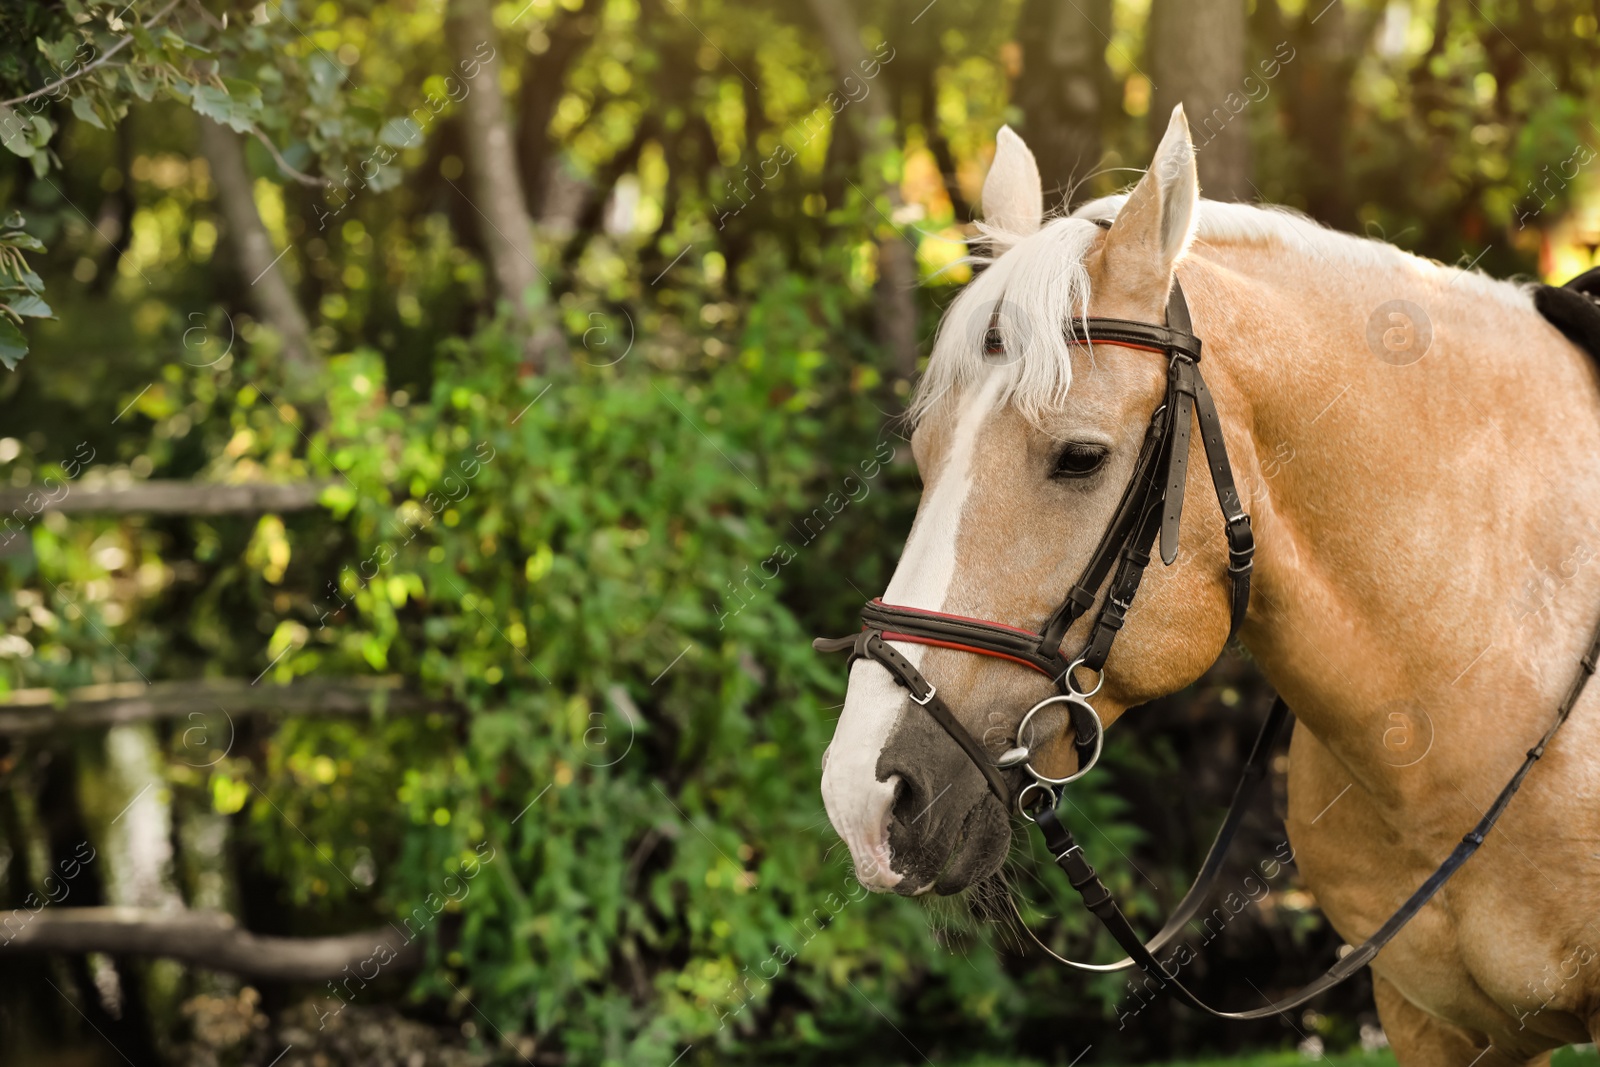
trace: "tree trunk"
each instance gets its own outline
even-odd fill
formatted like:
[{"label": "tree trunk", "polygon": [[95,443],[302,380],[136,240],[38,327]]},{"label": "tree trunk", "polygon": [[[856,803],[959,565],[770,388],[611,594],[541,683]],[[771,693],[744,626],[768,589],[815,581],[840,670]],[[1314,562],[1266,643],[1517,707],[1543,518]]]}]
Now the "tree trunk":
[{"label": "tree trunk", "polygon": [[[0,941],[11,938],[16,926],[3,926],[5,916],[38,916],[68,899],[89,908],[72,910],[98,910],[107,900],[108,866],[89,842],[91,836],[83,808],[81,787],[86,774],[83,746],[68,742],[56,746],[43,772],[37,806],[48,849],[51,876],[22,912],[0,913]],[[108,946],[109,968],[92,966],[86,955],[74,952],[65,962],[64,969],[72,983],[60,991],[91,1026],[136,1064],[158,1063],[151,1027],[143,973],[135,962],[121,955],[115,945]],[[115,985],[102,986],[96,978],[115,974]],[[52,892],[61,894],[54,903],[50,900]]]},{"label": "tree trunk", "polygon": [[523,345],[527,363],[532,373],[543,373],[558,356],[559,342],[546,331],[536,330],[532,308],[538,302],[544,281],[534,261],[533,229],[519,175],[516,145],[500,89],[501,67],[489,0],[450,0],[447,30],[451,50],[463,76],[475,71],[468,83],[471,90],[462,102],[461,128],[467,157],[467,183],[474,212],[480,220],[483,243],[487,250],[499,302],[506,304]]},{"label": "tree trunk", "polygon": [[[1292,85],[1299,88],[1289,99],[1290,136],[1302,146],[1308,160],[1304,182],[1307,212],[1315,219],[1336,228],[1354,230],[1361,226],[1350,196],[1347,144],[1350,130],[1351,94],[1356,69],[1374,30],[1380,8],[1364,17],[1339,2],[1323,8],[1322,1],[1303,12],[1294,29]],[[1441,2],[1438,15],[1448,23],[1450,4]]]},{"label": "tree trunk", "polygon": [[1253,199],[1248,131],[1250,99],[1246,94],[1246,13],[1244,0],[1152,0],[1148,34],[1146,71],[1153,80],[1153,101],[1149,116],[1152,144],[1165,129],[1173,107],[1182,102],[1190,122],[1202,194],[1212,199],[1228,201]]},{"label": "tree trunk", "polygon": [[1104,57],[1111,20],[1111,0],[1078,0],[1072,4],[1051,0],[1027,0],[1020,18],[1022,33],[1022,70],[1015,87],[1016,100],[1025,115],[1021,132],[1039,164],[1047,212],[1058,207],[1058,198],[1070,197],[1075,182],[1081,182],[1096,169],[1102,155],[1101,124],[1113,94],[1110,73]]},{"label": "tree trunk", "polygon": [[[914,244],[896,224],[886,220],[878,243],[878,273],[877,330],[879,342],[889,354],[890,368],[896,377],[908,380],[916,374],[918,355],[918,321],[916,289],[919,277]],[[813,14],[830,51],[839,79],[850,77],[858,84],[874,61],[861,42],[853,7],[845,0],[809,0]],[[868,93],[845,109],[863,148],[863,174],[881,174],[884,161],[896,151],[895,123],[886,88],[873,86],[868,80]],[[891,219],[904,204],[897,182],[887,181],[879,188],[869,187],[863,191],[870,197],[881,191],[889,202]]]},{"label": "tree trunk", "polygon": [[549,44],[543,54],[526,56],[524,63],[517,104],[519,174],[524,190],[526,210],[535,217],[541,211],[551,158],[547,129],[562,95],[566,73],[593,38],[595,27],[593,13],[597,0],[583,0],[576,12],[557,8],[556,13],[543,27]]},{"label": "tree trunk", "polygon": [[303,393],[312,387],[320,362],[312,344],[310,326],[280,268],[281,260],[262,221],[254,201],[253,182],[247,167],[242,137],[231,130],[205,118],[198,119],[202,152],[208,161],[222,216],[247,296],[262,322],[279,335],[285,380],[292,392]]}]

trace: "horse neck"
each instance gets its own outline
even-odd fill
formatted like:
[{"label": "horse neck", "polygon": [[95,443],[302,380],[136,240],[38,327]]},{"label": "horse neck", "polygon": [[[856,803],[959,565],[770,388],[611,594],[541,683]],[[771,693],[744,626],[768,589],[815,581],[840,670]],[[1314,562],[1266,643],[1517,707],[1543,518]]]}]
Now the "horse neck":
[{"label": "horse neck", "polygon": [[[1243,641],[1301,720],[1357,777],[1393,782],[1373,762],[1394,762],[1383,746],[1396,710],[1464,743],[1445,746],[1464,757],[1492,737],[1514,746],[1540,730],[1574,674],[1600,604],[1600,541],[1600,402],[1590,362],[1539,317],[1527,296],[1502,283],[1384,252],[1337,261],[1327,254],[1258,248],[1201,248],[1184,276],[1231,443],[1249,441],[1243,461],[1258,540],[1256,595]],[[1428,317],[1432,336],[1425,354],[1407,366],[1382,358],[1383,306]],[[1452,756],[1437,760],[1435,773],[1451,773]]]}]

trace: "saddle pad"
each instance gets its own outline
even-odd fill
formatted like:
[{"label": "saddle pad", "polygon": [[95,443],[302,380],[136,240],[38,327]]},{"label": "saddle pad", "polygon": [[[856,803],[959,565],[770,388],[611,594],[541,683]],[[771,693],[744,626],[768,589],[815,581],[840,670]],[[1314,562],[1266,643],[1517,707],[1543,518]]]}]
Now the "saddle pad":
[{"label": "saddle pad", "polygon": [[1560,287],[1541,285],[1534,290],[1534,300],[1537,310],[1569,339],[1600,363],[1600,268],[1592,268]]}]

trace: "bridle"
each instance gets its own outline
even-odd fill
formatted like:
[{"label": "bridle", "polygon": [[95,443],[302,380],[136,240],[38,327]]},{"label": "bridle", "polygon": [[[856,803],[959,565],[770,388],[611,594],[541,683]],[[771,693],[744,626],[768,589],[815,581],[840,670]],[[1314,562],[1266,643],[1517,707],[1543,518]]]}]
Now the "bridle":
[{"label": "bridle", "polygon": [[[1135,597],[1159,535],[1162,562],[1169,566],[1176,560],[1190,449],[1191,423],[1197,417],[1212,480],[1225,521],[1231,584],[1230,639],[1243,622],[1249,605],[1254,541],[1250,521],[1239,500],[1215,404],[1200,372],[1201,341],[1194,334],[1182,286],[1174,279],[1167,302],[1165,326],[1108,317],[1073,318],[1067,334],[1072,342],[1124,347],[1163,354],[1168,362],[1164,399],[1151,416],[1133,472],[1099,543],[1072,588],[1038,632],[999,623],[871,600],[862,610],[863,630],[849,638],[814,640],[818,651],[850,651],[851,659],[868,658],[880,663],[968,754],[1002,804],[1025,814],[1059,788],[1085,775],[1098,759],[1104,739],[1100,719],[1089,701],[1103,682],[1103,667]],[[1034,705],[1019,724],[1016,745],[995,761],[958,721],[930,682],[888,642],[897,641],[932,645],[1001,658],[1027,666],[1051,678],[1060,693]],[[1033,765],[1028,729],[1037,713],[1054,704],[1065,705],[1073,730],[1079,768],[1066,777],[1049,777]],[[1109,575],[1111,581],[1083,648],[1071,660],[1060,651],[1066,632],[1095,605]],[[1019,765],[1033,780],[1014,792],[1002,772]],[[1079,682],[1078,671],[1092,671],[1095,681],[1086,691]]]},{"label": "bridle", "polygon": [[[999,801],[1037,824],[1055,860],[1085,904],[1128,955],[1118,963],[1098,965],[1066,960],[1036,941],[1053,959],[1079,970],[1108,973],[1136,966],[1190,1005],[1220,1018],[1244,1020],[1267,1018],[1308,1001],[1359,972],[1405,926],[1475,852],[1571,712],[1600,659],[1600,625],[1553,722],[1486,813],[1445,860],[1372,936],[1347,952],[1319,978],[1289,996],[1257,1009],[1225,1013],[1204,1003],[1153,955],[1180,934],[1212,889],[1244,814],[1266,776],[1274,743],[1291,712],[1277,696],[1253,746],[1228,811],[1196,879],[1159,933],[1146,944],[1134,929],[1056,812],[1064,786],[1084,776],[1099,761],[1104,727],[1089,700],[1104,682],[1103,668],[1115,637],[1123,627],[1159,535],[1161,559],[1170,566],[1176,558],[1193,420],[1197,422],[1226,531],[1231,592],[1229,640],[1237,632],[1248,610],[1255,543],[1250,520],[1239,501],[1217,411],[1200,371],[1201,340],[1194,335],[1183,290],[1174,277],[1163,325],[1103,317],[1073,318],[1066,329],[1070,343],[1120,346],[1164,355],[1168,361],[1165,397],[1152,415],[1132,475],[1111,520],[1078,580],[1038,632],[984,620],[872,600],[862,609],[863,630],[847,638],[814,640],[818,652],[849,651],[851,664],[864,657],[879,663],[967,754]],[[1014,746],[996,759],[956,718],[933,685],[890,642],[919,643],[1005,659],[1046,674],[1060,691],[1035,704],[1020,721]],[[1065,777],[1048,777],[1033,765],[1028,729],[1037,713],[1057,703],[1066,705],[1078,759],[1078,769]],[[1068,630],[1100,600],[1101,605],[1082,650],[1069,659],[1059,648]],[[1032,780],[1013,791],[1006,773],[1020,767]],[[1077,678],[1080,669],[1094,672],[1094,685],[1085,691]]]}]

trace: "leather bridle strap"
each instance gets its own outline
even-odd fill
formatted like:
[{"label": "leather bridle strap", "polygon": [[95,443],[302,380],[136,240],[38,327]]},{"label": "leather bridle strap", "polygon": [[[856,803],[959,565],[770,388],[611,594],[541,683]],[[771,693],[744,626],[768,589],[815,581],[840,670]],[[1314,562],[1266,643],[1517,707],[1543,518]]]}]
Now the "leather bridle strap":
[{"label": "leather bridle strap", "polygon": [[[1194,880],[1161,929],[1145,946],[1150,953],[1159,951],[1176,938],[1199,911],[1220,874],[1228,852],[1261,785],[1267,779],[1275,743],[1292,714],[1282,697],[1275,697],[1246,760],[1226,814]],[[1013,898],[1012,905],[1022,929],[1038,948],[1063,965],[1082,971],[1102,973],[1117,972],[1134,966],[1134,960],[1126,957],[1112,964],[1087,964],[1062,957],[1041,942],[1023,920]]]},{"label": "leather bridle strap", "polygon": [[[1179,918],[1178,913],[1149,945],[1142,941],[1053,808],[1042,811],[1035,819],[1056,861],[1086,905],[1128,955],[1128,959],[1186,1003],[1219,1018],[1242,1020],[1266,1018],[1303,1004],[1350,977],[1370,962],[1480,848],[1533,768],[1570,715],[1595,671],[1600,654],[1600,625],[1596,627],[1577,673],[1553,720],[1484,815],[1438,867],[1365,942],[1343,956],[1321,976],[1294,993],[1264,1007],[1237,1012],[1224,1012],[1201,1001],[1152,955]],[[1193,888],[1180,906],[1180,915],[1197,891]],[[1259,741],[1252,762],[1263,747]],[[1218,850],[1215,844],[1207,865]],[[1226,847],[1219,833],[1218,843]]]},{"label": "leather bridle strap", "polygon": [[1135,469],[1112,520],[1079,578],[1040,632],[1040,653],[1057,649],[1074,622],[1094,605],[1099,589],[1114,565],[1119,568],[1091,637],[1080,657],[1093,670],[1101,669],[1149,561],[1151,507],[1160,507],[1161,558],[1169,566],[1176,558],[1186,484],[1192,419],[1197,418],[1212,480],[1226,524],[1231,591],[1229,639],[1239,630],[1248,608],[1254,545],[1253,533],[1238,496],[1216,408],[1199,369],[1201,342],[1192,332],[1192,322],[1181,284],[1175,278],[1168,299],[1165,326],[1128,320],[1095,317],[1071,320],[1068,338],[1077,343],[1106,344],[1150,350],[1166,355],[1169,361],[1165,401],[1153,415]]},{"label": "leather bridle strap", "polygon": [[1196,373],[1195,409],[1218,503],[1224,517],[1229,559],[1228,569],[1232,589],[1229,640],[1236,634],[1247,613],[1250,596],[1255,546],[1250,517],[1243,509],[1234,480],[1216,407],[1203,378]]},{"label": "leather bridle strap", "polygon": [[912,701],[922,706],[964,751],[985,778],[990,788],[1005,809],[1010,811],[1011,791],[1000,769],[994,763],[979,741],[959,722],[932,685],[924,677],[914,665],[884,640],[883,631],[868,628],[851,638],[815,640],[812,645],[820,651],[841,651],[846,647],[850,647],[852,664],[857,658],[868,658],[882,665],[900,686],[906,689]]}]

